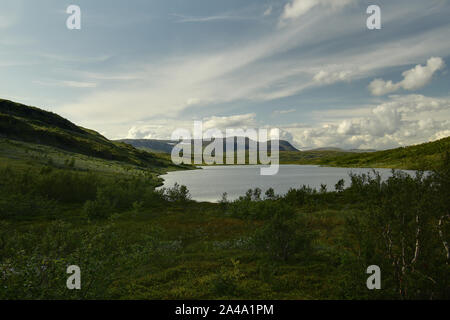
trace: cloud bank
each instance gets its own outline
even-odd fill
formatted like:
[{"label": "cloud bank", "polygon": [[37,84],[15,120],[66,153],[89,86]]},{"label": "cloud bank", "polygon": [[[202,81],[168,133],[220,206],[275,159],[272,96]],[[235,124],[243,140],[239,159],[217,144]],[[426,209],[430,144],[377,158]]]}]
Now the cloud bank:
[{"label": "cloud bank", "polygon": [[[339,121],[323,121],[320,125],[308,127],[302,126],[286,126],[282,128],[293,135],[293,141],[299,148],[333,147],[371,149],[369,148],[383,149],[392,148],[440,139],[450,135],[450,98],[434,98],[421,95],[407,95],[405,96],[392,96],[390,100],[373,107],[367,108],[366,112],[367,116],[361,117],[351,117],[353,111],[340,110],[345,115],[349,116]],[[320,119],[326,117],[330,111],[316,113]]]},{"label": "cloud bank", "polygon": [[[360,108],[358,112],[359,116],[352,116],[356,113],[354,109],[342,110],[331,110],[316,112],[317,119],[323,119],[315,125],[297,124],[279,125],[267,125],[256,120],[256,114],[252,113],[228,116],[216,116],[203,118],[203,130],[215,128],[224,132],[228,128],[279,128],[281,137],[301,149],[308,149],[322,147],[339,147],[347,149],[387,149],[430,141],[450,136],[450,98],[436,98],[419,95],[406,95],[404,96],[391,96],[389,101],[365,108]],[[161,120],[154,121],[149,125],[143,123],[132,127],[128,132],[127,138],[170,139],[171,133],[178,128],[193,129],[193,120]],[[339,120],[335,119],[340,116]]]}]

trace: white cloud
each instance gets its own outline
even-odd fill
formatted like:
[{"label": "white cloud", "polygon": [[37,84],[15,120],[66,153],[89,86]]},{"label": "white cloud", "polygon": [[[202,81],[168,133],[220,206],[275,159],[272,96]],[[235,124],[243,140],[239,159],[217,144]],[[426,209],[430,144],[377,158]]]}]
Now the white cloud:
[{"label": "white cloud", "polygon": [[370,83],[369,88],[372,94],[378,96],[383,95],[397,91],[402,88],[405,90],[411,91],[419,89],[427,85],[431,80],[435,72],[444,68],[445,67],[445,63],[443,59],[439,57],[433,57],[428,60],[426,66],[417,65],[413,68],[402,73],[403,77],[403,80],[397,83],[393,83],[392,81],[385,81],[382,79],[375,79]]},{"label": "white cloud", "polygon": [[293,113],[297,111],[296,109],[289,109],[285,110],[276,110],[272,112],[275,114],[288,114]]},{"label": "white cloud", "polygon": [[170,138],[170,132],[167,131],[165,126],[161,124],[162,125],[151,125],[139,124],[141,125],[136,125],[130,128],[126,137],[128,139],[162,139],[162,140]]},{"label": "white cloud", "polygon": [[[148,61],[144,60],[114,66],[102,75],[98,71],[94,78],[88,77],[79,81],[98,83],[98,89],[78,96],[73,100],[67,99],[56,111],[85,126],[124,136],[129,128],[139,120],[160,117],[176,117],[188,108],[203,108],[234,103],[263,102],[295,95],[308,88],[326,85],[339,81],[351,81],[372,76],[378,69],[410,64],[416,64],[431,56],[450,53],[450,44],[447,40],[450,25],[445,25],[422,32],[384,41],[382,45],[376,43],[363,46],[352,46],[336,50],[328,50],[329,42],[338,38],[347,39],[361,23],[360,15],[331,15],[321,10],[316,10],[293,22],[286,28],[276,28],[255,38],[200,52],[184,52],[178,55]],[[132,77],[133,81],[117,81],[108,86],[103,83],[112,77],[119,80]],[[324,22],[331,18],[339,27],[333,28]],[[389,14],[398,18],[401,14],[395,10]],[[320,53],[311,55],[311,48]],[[127,70],[126,74],[121,75],[120,70]],[[296,52],[295,56],[290,55],[294,48]]]},{"label": "white cloud", "polygon": [[263,16],[267,16],[271,15],[272,11],[272,6],[270,6],[264,11]]},{"label": "white cloud", "polygon": [[353,0],[293,0],[285,5],[283,13],[281,17],[282,20],[295,19],[307,13],[315,7],[329,7],[333,9],[341,8],[355,1]]},{"label": "white cloud", "polygon": [[335,72],[329,72],[324,70],[320,70],[314,77],[313,80],[318,83],[327,84],[331,84],[340,81],[345,81],[350,79],[352,75],[352,72],[347,70]]},{"label": "white cloud", "polygon": [[204,119],[203,125],[204,129],[210,129],[215,128],[220,130],[224,130],[228,128],[251,128],[256,126],[256,122],[255,120],[256,114],[252,113],[247,114],[228,116],[224,116],[220,117],[216,116],[209,117]]},{"label": "white cloud", "polygon": [[177,18],[176,22],[179,23],[194,23],[211,22],[218,21],[239,20],[250,20],[255,19],[255,17],[243,16],[234,15],[226,14],[220,15],[206,16],[200,17],[188,16],[177,14],[173,14],[171,15]]},{"label": "white cloud", "polygon": [[445,64],[442,58],[438,57],[431,57],[427,62],[425,67],[418,65],[414,68],[403,73],[404,79],[402,82],[402,87],[406,90],[415,90],[421,88],[430,82],[432,77],[435,72],[445,67]]},{"label": "white cloud", "polygon": [[61,84],[63,86],[77,88],[94,88],[98,85],[95,83],[89,82],[71,81],[62,81]]},{"label": "white cloud", "polygon": [[2,0],[0,4],[0,29],[7,29],[17,24],[21,17],[21,13],[24,4],[20,1],[14,0]]},{"label": "white cloud", "polygon": [[303,148],[331,147],[371,149],[383,149],[420,143],[439,139],[450,135],[450,98],[433,98],[420,95],[408,95],[404,96],[392,96],[390,101],[382,103],[369,109],[364,117],[351,117],[351,110],[341,111],[348,114],[348,118],[332,121],[323,122],[314,127],[283,125],[284,130],[292,134],[292,140],[298,147]]},{"label": "white cloud", "polygon": [[16,20],[13,16],[9,15],[0,15],[0,29],[6,29],[14,25],[16,21]]},{"label": "white cloud", "polygon": [[[314,126],[300,123],[280,126],[263,125],[257,121],[254,113],[236,115],[207,117],[203,119],[203,130],[214,128],[218,129],[225,133],[226,128],[267,128],[280,127],[280,138],[289,141],[301,149],[308,149],[322,147],[338,147],[346,149],[385,149],[431,141],[449,136],[450,130],[450,98],[434,98],[421,95],[407,95],[405,96],[391,96],[389,101],[369,107],[363,108],[358,112],[361,116],[354,116],[352,109],[338,111],[325,113],[329,115],[336,115],[338,120],[326,120]],[[174,130],[180,128],[193,130],[193,120],[183,120],[165,119],[163,120],[152,120],[150,125],[142,122],[134,126],[128,131],[127,138],[169,139]]]},{"label": "white cloud", "polygon": [[53,81],[55,80],[47,81],[42,81],[38,80],[40,81],[32,81],[35,83],[44,86],[66,87],[73,88],[93,88],[97,87],[97,84],[92,82],[75,81],[67,80],[61,80]]},{"label": "white cloud", "polygon": [[[159,120],[151,120],[152,124],[146,124],[145,121],[131,127],[128,132],[127,138],[132,139],[170,139],[172,133],[177,129],[186,129],[192,131],[193,129],[194,119],[188,120],[161,119]],[[220,130],[225,134],[225,129],[235,129],[240,128],[244,129],[253,128],[257,128],[258,124],[256,120],[256,114],[252,113],[235,115],[225,116],[218,116],[206,117],[202,119],[203,129],[205,131],[209,129],[216,129]]]},{"label": "white cloud", "polygon": [[97,63],[104,62],[108,60],[113,56],[109,55],[87,56],[71,56],[59,54],[49,53],[40,53],[35,55],[48,60],[50,60],[53,64],[56,60],[57,62],[70,63]]}]

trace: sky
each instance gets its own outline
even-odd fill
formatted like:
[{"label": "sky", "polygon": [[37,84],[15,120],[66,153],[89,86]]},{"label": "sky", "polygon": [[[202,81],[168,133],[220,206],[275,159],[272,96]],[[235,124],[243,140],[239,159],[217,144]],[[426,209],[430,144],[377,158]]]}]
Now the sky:
[{"label": "sky", "polygon": [[[57,113],[84,127],[96,130],[110,139],[131,138],[169,139],[174,130],[181,128],[192,129],[194,120],[202,120],[205,128],[279,128],[282,137],[301,149],[328,147],[371,149],[384,149],[436,140],[450,135],[450,0],[185,0],[57,0],[1,0],[0,5],[0,97],[35,106]],[[380,6],[382,29],[370,31],[366,25],[368,5]],[[65,26],[69,15],[65,12],[69,5],[78,5],[81,10],[81,30],[70,30]]]}]

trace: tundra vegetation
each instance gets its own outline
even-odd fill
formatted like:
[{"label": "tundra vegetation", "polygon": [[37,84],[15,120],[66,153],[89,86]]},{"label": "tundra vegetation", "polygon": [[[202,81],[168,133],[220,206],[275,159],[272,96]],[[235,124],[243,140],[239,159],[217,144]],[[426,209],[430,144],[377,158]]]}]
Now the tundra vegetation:
[{"label": "tundra vegetation", "polygon": [[[252,189],[235,201],[228,201],[226,194],[216,203],[191,201],[188,188],[178,185],[164,189],[156,189],[162,184],[158,175],[169,170],[190,169],[173,165],[164,157],[135,149],[125,144],[112,142],[91,130],[80,128],[60,116],[0,99],[0,299],[340,299],[450,299],[450,277],[449,260],[450,156],[438,146],[439,158],[428,153],[429,146],[422,153],[433,164],[426,173],[418,171],[414,178],[396,170],[388,180],[382,181],[377,173],[351,176],[351,184],[337,183],[334,191],[328,193],[326,185],[317,190],[304,186],[279,196],[273,188],[268,190]],[[377,264],[381,269],[382,290],[368,290],[366,286],[366,268]],[[81,268],[81,290],[68,290],[66,268],[75,264]],[[351,163],[354,156],[360,160],[373,155],[351,155],[344,162]]]},{"label": "tundra vegetation", "polygon": [[[414,177],[395,171],[384,183],[377,174],[351,176],[351,186],[336,185],[336,191],[328,192],[323,188],[318,191],[305,187],[293,189],[280,197],[271,188],[264,194],[258,189],[250,190],[237,200],[228,201],[225,194],[218,203],[199,203],[191,200],[185,186],[156,190],[158,182],[152,175],[144,176],[129,172],[110,175],[96,171],[77,170],[77,164],[69,160],[65,165],[18,165],[14,162],[2,162],[0,176],[0,299],[105,299],[183,299],[187,298],[320,299],[448,299],[450,274],[448,245],[450,197],[450,163],[448,158],[439,169],[429,174],[419,173]],[[382,273],[382,290],[367,290],[365,268],[374,264],[380,266]],[[67,265],[79,265],[82,273],[82,290],[66,289]]]}]

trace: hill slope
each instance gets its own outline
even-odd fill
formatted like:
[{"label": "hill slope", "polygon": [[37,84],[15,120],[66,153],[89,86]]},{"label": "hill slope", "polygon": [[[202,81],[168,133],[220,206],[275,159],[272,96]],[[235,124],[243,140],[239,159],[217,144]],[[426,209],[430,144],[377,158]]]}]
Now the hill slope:
[{"label": "hill slope", "polygon": [[335,157],[331,157],[321,160],[321,164],[337,166],[378,167],[400,168],[404,169],[423,170],[427,170],[435,168],[443,159],[445,153],[450,151],[450,136],[436,141],[405,147],[381,151],[365,153],[354,153]]},{"label": "hill slope", "polygon": [[450,136],[436,141],[421,144],[417,145],[381,151],[357,153],[345,151],[329,150],[314,150],[298,152],[284,152],[280,153],[280,163],[287,164],[312,164],[329,166],[350,167],[392,168],[400,169],[423,170],[431,170],[441,163],[445,153],[450,151]]},{"label": "hill slope", "polygon": [[54,147],[65,151],[72,152],[102,159],[119,161],[143,167],[165,167],[172,166],[172,163],[166,159],[162,159],[151,153],[136,149],[129,145],[124,143],[110,141],[95,131],[83,128],[78,126],[58,115],[47,111],[6,100],[0,99],[0,138],[15,140]]}]

